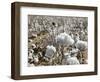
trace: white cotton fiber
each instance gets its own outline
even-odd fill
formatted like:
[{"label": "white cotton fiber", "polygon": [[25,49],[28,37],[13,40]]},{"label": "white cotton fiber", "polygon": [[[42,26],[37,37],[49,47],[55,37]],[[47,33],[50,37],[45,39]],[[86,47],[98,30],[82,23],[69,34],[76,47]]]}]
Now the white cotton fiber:
[{"label": "white cotton fiber", "polygon": [[65,33],[60,33],[56,38],[56,42],[59,44],[67,46],[71,45],[75,42],[74,41],[71,37],[71,36],[64,32]]},{"label": "white cotton fiber", "polygon": [[86,50],[88,46],[86,41],[84,41],[78,40],[75,45],[77,49],[78,48],[80,50]]},{"label": "white cotton fiber", "polygon": [[53,57],[54,53],[56,52],[56,48],[52,45],[48,45],[47,47],[45,56],[50,58]]}]

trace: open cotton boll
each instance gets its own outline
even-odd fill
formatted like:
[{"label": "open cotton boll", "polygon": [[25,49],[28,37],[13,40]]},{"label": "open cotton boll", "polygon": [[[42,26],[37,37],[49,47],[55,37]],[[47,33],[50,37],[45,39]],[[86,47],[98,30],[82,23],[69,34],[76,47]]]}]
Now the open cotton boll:
[{"label": "open cotton boll", "polygon": [[30,52],[28,58],[31,59],[33,59],[33,54],[31,53]]},{"label": "open cotton boll", "polygon": [[33,59],[33,54],[34,50],[30,49],[28,56],[29,59]]},{"label": "open cotton boll", "polygon": [[69,65],[73,65],[80,64],[78,59],[75,57],[71,57],[67,59],[67,64]]},{"label": "open cotton boll", "polygon": [[67,35],[69,36],[65,37],[66,43],[68,46],[71,45],[73,45],[74,41],[71,37],[72,36]]},{"label": "open cotton boll", "polygon": [[65,33],[60,33],[56,38],[56,42],[59,44],[67,46],[71,45],[75,42],[74,41],[71,37],[71,36],[64,32]]},{"label": "open cotton boll", "polygon": [[80,50],[78,49],[71,49],[73,50],[69,52],[73,53],[76,53]]},{"label": "open cotton boll", "polygon": [[33,37],[37,37],[37,34],[32,34]]},{"label": "open cotton boll", "polygon": [[47,47],[45,56],[49,58],[53,57],[54,53],[56,52],[56,48],[52,45],[48,45]]},{"label": "open cotton boll", "polygon": [[39,61],[38,57],[34,57],[34,62],[36,63],[40,62]]},{"label": "open cotton boll", "polygon": [[64,44],[64,42],[65,36],[62,36],[61,34],[56,37],[56,42],[60,44]]},{"label": "open cotton boll", "polygon": [[66,59],[71,57],[70,54],[72,53],[64,53],[64,58],[66,58]]},{"label": "open cotton boll", "polygon": [[64,57],[62,63],[64,65],[73,65],[80,64],[78,59],[76,58],[78,57],[71,57],[70,54],[72,53],[64,53]]},{"label": "open cotton boll", "polygon": [[48,45],[47,48],[48,49],[50,49],[54,51],[55,52],[56,52],[56,48],[52,45]]},{"label": "open cotton boll", "polygon": [[78,40],[75,45],[77,49],[78,48],[80,50],[86,50],[88,46],[86,41],[84,41]]}]

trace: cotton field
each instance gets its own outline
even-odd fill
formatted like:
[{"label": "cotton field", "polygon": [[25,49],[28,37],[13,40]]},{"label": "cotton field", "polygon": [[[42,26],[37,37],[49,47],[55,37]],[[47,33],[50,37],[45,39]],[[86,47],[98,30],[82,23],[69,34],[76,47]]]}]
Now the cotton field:
[{"label": "cotton field", "polygon": [[88,29],[87,31],[88,23],[88,18],[86,17],[79,17],[61,16],[55,16],[37,15],[28,15],[28,65],[29,67],[36,66],[42,66],[65,65],[74,65],[87,64],[88,62]]}]

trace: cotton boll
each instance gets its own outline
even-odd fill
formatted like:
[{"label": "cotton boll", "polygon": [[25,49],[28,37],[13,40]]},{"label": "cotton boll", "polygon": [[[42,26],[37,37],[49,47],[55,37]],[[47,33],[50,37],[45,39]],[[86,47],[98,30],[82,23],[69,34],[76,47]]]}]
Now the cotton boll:
[{"label": "cotton boll", "polygon": [[31,54],[30,52],[28,58],[31,59],[33,59],[32,55],[33,56],[32,52]]},{"label": "cotton boll", "polygon": [[78,49],[71,49],[73,50],[69,52],[73,53],[76,53],[80,50]]},{"label": "cotton boll", "polygon": [[32,50],[29,50],[28,58],[31,59],[33,59],[33,54],[34,50],[30,49]]},{"label": "cotton boll", "polygon": [[39,60],[37,55],[34,55],[34,50],[30,49],[29,51],[28,58],[30,61],[31,62],[38,63]]},{"label": "cotton boll", "polygon": [[77,49],[78,48],[80,50],[86,50],[88,45],[87,46],[87,42],[85,41],[78,40],[75,45]]},{"label": "cotton boll", "polygon": [[73,65],[80,64],[78,59],[75,57],[71,57],[67,59],[67,64],[69,65]]},{"label": "cotton boll", "polygon": [[48,61],[50,60],[46,57],[44,57],[42,58],[46,61]]},{"label": "cotton boll", "polygon": [[67,46],[72,45],[73,45],[74,41],[70,36],[66,36],[65,41],[66,39],[66,45],[69,45]]},{"label": "cotton boll", "polygon": [[49,46],[48,44],[47,49],[51,50],[50,49],[55,53],[56,51],[56,49],[53,45]]},{"label": "cotton boll", "polygon": [[34,60],[33,58],[33,54],[34,50],[30,49],[28,53],[28,60],[30,66]]},{"label": "cotton boll", "polygon": [[45,56],[49,58],[52,58],[53,57],[55,52],[56,52],[56,48],[52,45],[50,46],[49,44],[47,47]]},{"label": "cotton boll", "polygon": [[64,32],[65,33],[61,33],[56,37],[56,41],[58,44],[66,46],[73,45],[74,41],[71,37],[71,36]]},{"label": "cotton boll", "polygon": [[64,65],[73,65],[80,64],[78,59],[77,58],[77,57],[72,56],[74,57],[69,56],[72,54],[70,53],[64,53],[64,57],[62,63]]},{"label": "cotton boll", "polygon": [[64,44],[64,42],[65,36],[62,36],[62,34],[58,35],[56,38],[56,42],[60,44]]},{"label": "cotton boll", "polygon": [[37,63],[39,62],[39,60],[37,56],[35,57],[34,58],[34,62]]},{"label": "cotton boll", "polygon": [[72,53],[67,52],[69,53],[64,53],[64,58],[66,58],[66,59],[71,57],[70,54]]}]

